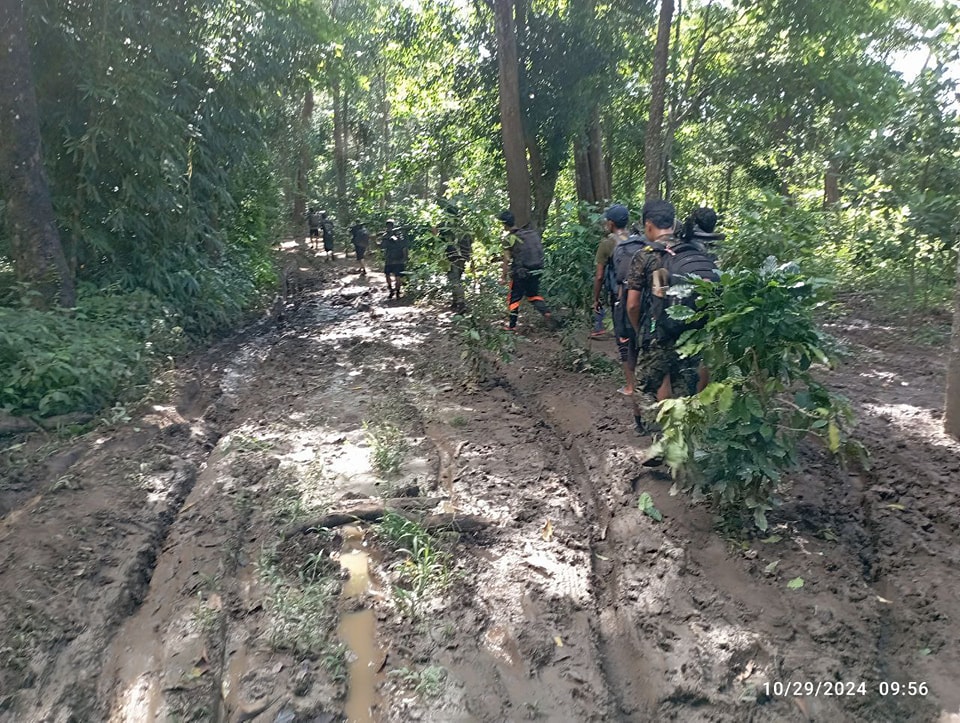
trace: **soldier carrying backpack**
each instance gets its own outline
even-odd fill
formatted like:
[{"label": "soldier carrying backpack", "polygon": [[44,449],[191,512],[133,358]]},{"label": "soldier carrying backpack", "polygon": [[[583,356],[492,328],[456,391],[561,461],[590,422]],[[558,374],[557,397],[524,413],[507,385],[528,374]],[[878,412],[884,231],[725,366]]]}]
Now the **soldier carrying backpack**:
[{"label": "soldier carrying backpack", "polygon": [[[675,319],[668,314],[668,308],[679,303],[695,309],[696,294],[682,292],[688,278],[694,276],[713,281],[719,280],[715,261],[699,245],[683,241],[674,235],[675,212],[671,203],[659,200],[645,203],[643,210],[644,235],[647,243],[632,259],[626,283],[627,297],[626,304],[628,317],[635,331],[642,354],[638,364],[643,369],[645,378],[644,391],[656,393],[657,402],[672,397],[672,381],[691,372],[696,372],[700,366],[700,359],[680,359],[676,351],[676,343],[683,332],[692,327],[690,323]],[[697,387],[703,387],[706,370],[701,370]]]},{"label": "soldier carrying backpack", "polygon": [[504,238],[504,282],[506,278],[506,265],[509,264],[510,276],[510,289],[508,298],[509,318],[508,330],[515,331],[521,302],[525,296],[551,327],[556,326],[550,311],[539,291],[540,274],[544,267],[544,251],[540,234],[529,225],[517,228],[514,214],[506,209],[497,216],[508,235]]},{"label": "soldier carrying backpack", "polygon": [[[604,216],[610,234],[606,240],[610,244],[603,276],[603,285],[609,292],[612,299],[612,318],[619,356],[624,372],[626,385],[620,389],[620,393],[629,396],[633,394],[636,382],[635,373],[637,358],[637,346],[635,336],[626,314],[625,307],[626,294],[624,287],[632,258],[646,243],[643,237],[627,230],[629,219],[629,211],[624,205],[614,204],[607,209]],[[598,279],[595,279],[595,297],[598,291]]]}]

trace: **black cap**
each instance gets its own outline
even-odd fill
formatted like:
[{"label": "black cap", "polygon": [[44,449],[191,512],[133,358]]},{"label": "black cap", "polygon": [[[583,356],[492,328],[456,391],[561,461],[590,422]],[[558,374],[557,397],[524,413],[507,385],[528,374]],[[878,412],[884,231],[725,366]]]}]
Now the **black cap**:
[{"label": "black cap", "polygon": [[626,206],[619,204],[613,204],[604,212],[604,218],[612,222],[617,228],[625,228],[629,221],[629,212]]},{"label": "black cap", "polygon": [[515,217],[513,213],[509,210],[504,210],[496,217],[504,224],[513,227],[515,224]]}]

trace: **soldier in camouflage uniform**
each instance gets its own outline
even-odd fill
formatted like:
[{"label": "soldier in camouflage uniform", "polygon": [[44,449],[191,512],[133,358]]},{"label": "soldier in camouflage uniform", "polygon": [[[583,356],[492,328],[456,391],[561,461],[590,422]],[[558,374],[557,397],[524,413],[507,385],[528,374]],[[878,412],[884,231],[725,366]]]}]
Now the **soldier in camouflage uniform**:
[{"label": "soldier in camouflage uniform", "polygon": [[[675,209],[668,201],[648,201],[643,208],[644,235],[651,244],[635,254],[627,280],[627,313],[636,333],[636,337],[640,350],[637,366],[638,387],[647,394],[655,394],[657,402],[672,397],[672,380],[681,378],[687,381],[692,367],[695,380],[699,360],[680,359],[676,351],[675,344],[658,339],[652,314],[653,296],[663,296],[667,287],[666,272],[662,267],[663,252],[653,244],[669,247],[682,243],[674,234],[675,220]],[[657,427],[652,421],[643,421],[638,404],[635,411],[636,430],[640,435]]]},{"label": "soldier in camouflage uniform", "polygon": [[472,254],[472,237],[458,228],[459,211],[452,206],[445,209],[447,215],[438,231],[438,235],[445,244],[444,253],[450,265],[447,277],[452,296],[452,303],[451,307],[454,312],[461,313],[466,312],[465,294],[462,279],[466,265]]}]

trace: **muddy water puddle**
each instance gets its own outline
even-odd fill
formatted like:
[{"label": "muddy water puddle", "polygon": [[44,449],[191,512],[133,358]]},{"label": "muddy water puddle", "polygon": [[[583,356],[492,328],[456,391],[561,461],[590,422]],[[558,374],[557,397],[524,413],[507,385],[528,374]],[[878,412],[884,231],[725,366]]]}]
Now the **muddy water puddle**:
[{"label": "muddy water puddle", "polygon": [[[377,643],[374,611],[368,607],[342,614],[338,629],[339,638],[348,649],[348,678],[345,714],[349,723],[374,723],[373,711],[380,701],[377,692],[378,674],[384,659],[384,652]],[[370,558],[368,552],[362,548],[363,531],[358,528],[344,528],[344,543],[340,559],[341,567],[350,574],[343,587],[342,593],[347,599],[360,600],[373,588],[370,576]]]}]

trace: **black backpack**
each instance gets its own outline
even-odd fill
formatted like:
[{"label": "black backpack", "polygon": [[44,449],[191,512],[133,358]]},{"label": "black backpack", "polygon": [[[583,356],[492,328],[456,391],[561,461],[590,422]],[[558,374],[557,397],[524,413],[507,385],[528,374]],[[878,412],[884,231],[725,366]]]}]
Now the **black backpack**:
[{"label": "black backpack", "polygon": [[514,242],[513,249],[513,259],[518,267],[529,270],[540,270],[544,269],[545,257],[540,233],[529,227],[515,229],[514,233],[517,238]]},{"label": "black backpack", "polygon": [[328,219],[324,219],[321,223],[321,227],[322,233],[324,240],[328,240],[332,239],[333,235],[333,226],[332,222]]},{"label": "black backpack", "polygon": [[631,234],[625,239],[618,241],[608,262],[605,272],[605,282],[608,288],[614,295],[619,296],[620,289],[626,283],[632,261],[636,253],[649,244],[643,235]]},{"label": "black backpack", "polygon": [[662,253],[661,268],[667,272],[667,282],[668,288],[662,298],[651,294],[652,301],[660,307],[654,311],[653,317],[656,321],[656,332],[658,340],[670,342],[676,341],[685,331],[696,328],[701,328],[706,324],[706,319],[690,322],[673,318],[668,313],[669,308],[681,304],[695,311],[698,294],[691,290],[686,293],[679,289],[692,276],[716,282],[719,278],[715,260],[697,245],[691,243],[683,242],[672,247],[656,244],[656,249]]}]

